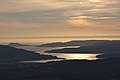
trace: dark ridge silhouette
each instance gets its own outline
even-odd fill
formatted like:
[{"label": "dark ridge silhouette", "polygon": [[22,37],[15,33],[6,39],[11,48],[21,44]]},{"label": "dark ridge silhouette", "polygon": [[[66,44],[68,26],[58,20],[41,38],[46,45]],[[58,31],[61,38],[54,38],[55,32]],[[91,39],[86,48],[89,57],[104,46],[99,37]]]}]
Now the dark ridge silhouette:
[{"label": "dark ridge silhouette", "polygon": [[31,46],[29,45],[17,43],[14,43],[12,42],[7,45],[9,46]]},{"label": "dark ridge silhouette", "polygon": [[[55,62],[49,62],[44,64],[42,63],[4,63],[0,63],[0,80],[120,80],[120,56],[115,56],[117,57],[108,57],[104,59],[95,60],[91,61],[87,60],[67,60]],[[41,59],[47,59],[44,57],[51,58],[51,56],[45,56],[37,54],[31,51],[27,51],[22,49],[17,49],[13,47],[5,46],[1,45],[0,48],[0,61],[6,59],[10,61],[19,61],[23,60],[23,58],[29,57],[30,61],[33,56],[36,60],[36,56]],[[95,50],[99,52],[99,51],[101,52],[103,51],[109,54],[119,54],[120,42],[120,41],[111,41],[106,43],[96,44],[87,46],[83,46],[75,49],[77,50],[81,49],[86,51],[88,49],[90,51],[95,51]],[[15,58],[20,58],[18,59],[13,59]],[[111,50],[112,51],[107,51],[107,50]],[[21,58],[18,57],[22,56],[21,57]],[[71,49],[70,47],[69,49]],[[73,47],[72,49],[74,49]],[[53,56],[52,58],[54,58]],[[24,57],[25,56],[27,57]]]},{"label": "dark ridge silhouette", "polygon": [[39,45],[35,46],[38,47],[58,47],[65,46],[63,44],[65,43],[59,42],[53,42],[55,43],[50,43]]},{"label": "dark ridge silhouette", "polygon": [[21,49],[17,49],[13,47],[6,46],[0,45],[0,62],[7,62],[18,61],[16,62],[21,61],[34,60],[38,60],[47,59],[58,58],[54,56],[45,55],[41,55],[36,53],[32,51],[28,51]]},{"label": "dark ridge silhouette", "polygon": [[83,61],[76,60],[64,61],[56,62],[52,62],[44,64],[30,64],[32,63],[26,64],[22,64],[18,63],[14,64],[0,64],[0,79],[3,80],[120,80],[120,58],[108,58],[110,59],[97,60],[93,61],[81,60]]},{"label": "dark ridge silhouette", "polygon": [[73,46],[85,46],[92,45],[98,43],[104,42],[108,42],[108,40],[83,40],[85,41],[79,40],[73,40],[75,41],[64,42],[60,42],[50,43],[39,45],[36,46],[39,47],[60,47]]},{"label": "dark ridge silhouette", "polygon": [[86,46],[82,46],[78,48],[69,48],[59,49],[48,51],[45,52],[52,53],[102,53],[106,54],[107,57],[107,54],[111,54],[112,57],[113,55],[116,56],[117,55],[118,56],[119,55],[120,57],[120,41],[106,41],[108,42],[103,42],[94,44],[92,45]]}]

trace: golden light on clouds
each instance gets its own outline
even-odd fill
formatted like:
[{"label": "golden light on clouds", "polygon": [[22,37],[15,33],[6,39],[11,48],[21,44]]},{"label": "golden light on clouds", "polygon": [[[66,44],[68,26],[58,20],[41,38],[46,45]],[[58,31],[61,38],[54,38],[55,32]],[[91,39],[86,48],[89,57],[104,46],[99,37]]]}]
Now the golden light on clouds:
[{"label": "golden light on clouds", "polygon": [[83,27],[84,26],[94,26],[95,24],[86,20],[81,20],[83,19],[79,20],[80,19],[76,20],[67,20],[68,23],[73,26]]},{"label": "golden light on clouds", "polygon": [[101,2],[101,0],[88,0],[91,2]]},{"label": "golden light on clouds", "polygon": [[[89,34],[94,36],[95,35],[120,35],[120,0],[0,0],[0,32],[1,32],[0,36],[46,36],[80,36],[89,35]],[[90,32],[95,32],[93,33]]]}]

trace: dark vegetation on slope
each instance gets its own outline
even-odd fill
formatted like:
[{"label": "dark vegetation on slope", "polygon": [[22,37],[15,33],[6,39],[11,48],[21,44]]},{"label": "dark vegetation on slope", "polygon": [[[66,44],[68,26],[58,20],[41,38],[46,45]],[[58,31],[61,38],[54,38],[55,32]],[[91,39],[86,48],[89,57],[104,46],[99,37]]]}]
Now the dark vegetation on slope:
[{"label": "dark vegetation on slope", "polygon": [[84,61],[74,60],[68,61],[54,62],[43,64],[11,64],[0,64],[0,79],[3,80],[120,80],[120,59],[119,57],[117,58],[112,58],[100,60],[90,61],[82,60]]},{"label": "dark vegetation on slope", "polygon": [[28,51],[21,49],[17,49],[13,47],[6,46],[0,45],[0,62],[5,62],[18,61],[32,60],[40,60],[44,59],[57,58],[53,56],[43,55],[38,54],[32,51]]}]

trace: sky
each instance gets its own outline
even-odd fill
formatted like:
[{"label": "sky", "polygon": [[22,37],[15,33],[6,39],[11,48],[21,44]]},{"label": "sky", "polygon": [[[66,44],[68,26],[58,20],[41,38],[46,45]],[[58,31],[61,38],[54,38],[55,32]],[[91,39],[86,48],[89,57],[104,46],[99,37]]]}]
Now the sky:
[{"label": "sky", "polygon": [[0,0],[0,37],[34,37],[53,36],[120,36],[120,0]]}]

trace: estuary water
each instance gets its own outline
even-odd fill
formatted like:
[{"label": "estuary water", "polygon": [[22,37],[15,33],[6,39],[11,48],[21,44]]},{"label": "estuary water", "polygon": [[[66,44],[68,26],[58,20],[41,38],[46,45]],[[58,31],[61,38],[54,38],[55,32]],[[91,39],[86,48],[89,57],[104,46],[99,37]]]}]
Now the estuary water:
[{"label": "estuary water", "polygon": [[65,59],[66,60],[75,60],[73,59],[77,60],[75,59],[80,60],[84,60],[82,59],[91,60],[95,60],[99,58],[95,57],[100,54],[95,53],[97,54],[93,53],[47,53],[43,51],[55,49],[69,48],[75,48],[80,46],[76,46],[64,47],[42,47],[28,46],[22,46],[20,47],[15,47],[18,48],[23,49],[31,51],[35,51],[35,52],[40,54],[47,55],[57,56],[59,58],[65,58],[63,59],[57,59],[43,60],[27,61],[24,61],[24,63],[44,63],[52,61],[60,61]]}]

